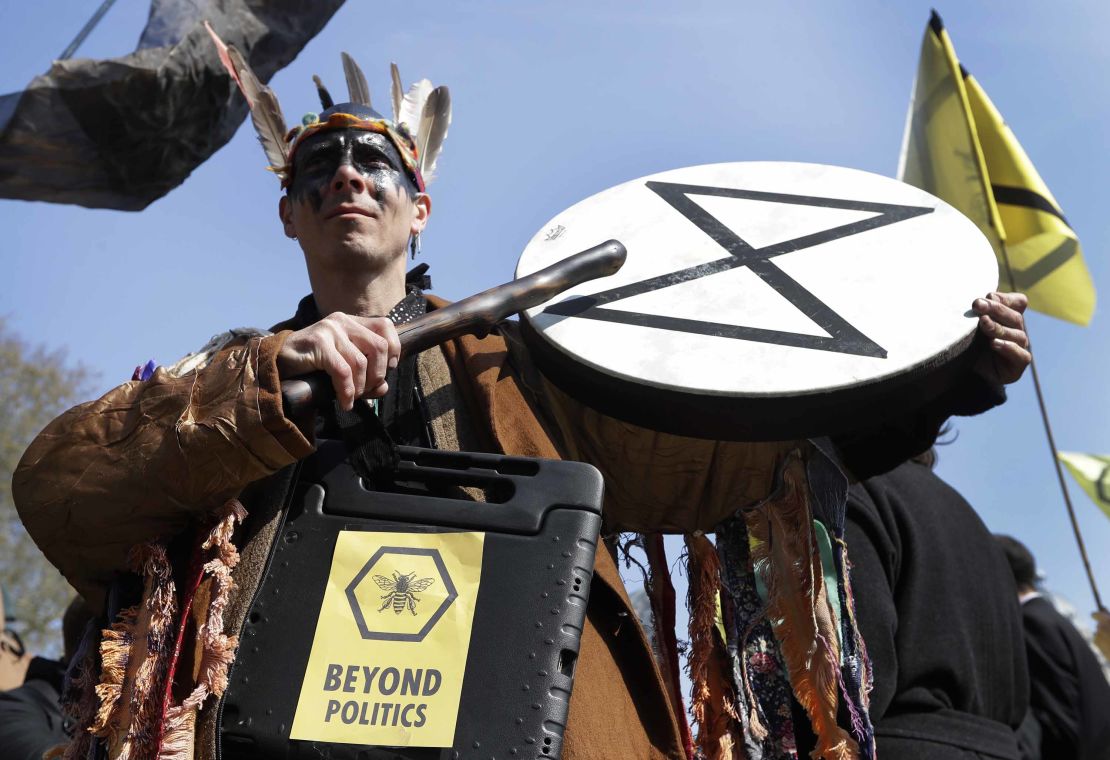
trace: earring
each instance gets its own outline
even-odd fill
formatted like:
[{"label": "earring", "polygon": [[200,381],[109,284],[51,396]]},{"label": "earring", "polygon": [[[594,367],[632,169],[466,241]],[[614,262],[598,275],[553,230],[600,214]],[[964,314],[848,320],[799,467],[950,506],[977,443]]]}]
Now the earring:
[{"label": "earring", "polygon": [[414,260],[421,250],[420,243],[420,233],[417,233],[410,237],[410,244],[409,244],[411,255],[411,259]]}]

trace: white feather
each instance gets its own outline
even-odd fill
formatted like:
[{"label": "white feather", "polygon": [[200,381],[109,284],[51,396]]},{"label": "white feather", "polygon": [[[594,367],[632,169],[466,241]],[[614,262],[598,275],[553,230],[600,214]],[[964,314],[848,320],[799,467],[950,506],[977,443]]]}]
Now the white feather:
[{"label": "white feather", "polygon": [[398,125],[405,124],[414,138],[419,127],[424,108],[425,102],[432,91],[432,85],[429,80],[423,79],[411,86],[403,98],[399,115],[396,121]]}]

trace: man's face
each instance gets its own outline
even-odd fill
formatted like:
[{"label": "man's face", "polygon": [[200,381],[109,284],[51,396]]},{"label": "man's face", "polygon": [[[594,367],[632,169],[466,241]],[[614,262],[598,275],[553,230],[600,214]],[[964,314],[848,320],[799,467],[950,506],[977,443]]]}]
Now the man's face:
[{"label": "man's face", "polygon": [[374,262],[380,265],[404,254],[410,235],[422,230],[429,208],[427,197],[416,193],[405,171],[399,153],[385,135],[359,130],[329,130],[311,137],[298,147],[294,158],[292,183],[280,209],[287,234],[298,238],[308,258],[327,259],[329,267],[364,267]]}]

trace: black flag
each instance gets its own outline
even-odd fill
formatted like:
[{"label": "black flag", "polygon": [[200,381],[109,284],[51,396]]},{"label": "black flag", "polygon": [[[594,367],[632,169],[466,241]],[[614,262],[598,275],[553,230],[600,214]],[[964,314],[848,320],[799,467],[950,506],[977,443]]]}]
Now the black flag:
[{"label": "black flag", "polygon": [[338,0],[153,0],[147,25],[135,52],[119,58],[100,60],[78,59],[55,62],[48,73],[35,78],[23,92],[0,96],[0,197],[74,204],[95,208],[139,211],[177,186],[198,166],[230,139],[247,114],[247,107],[220,62],[203,22],[207,19],[221,37],[241,50],[264,83],[290,62],[343,4]]}]

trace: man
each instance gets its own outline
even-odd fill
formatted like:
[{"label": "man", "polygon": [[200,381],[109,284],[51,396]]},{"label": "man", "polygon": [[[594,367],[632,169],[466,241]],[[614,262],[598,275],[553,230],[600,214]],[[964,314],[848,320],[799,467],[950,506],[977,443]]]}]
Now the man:
[{"label": "man", "polygon": [[[398,360],[397,323],[436,303],[405,287],[404,252],[429,221],[431,206],[422,179],[435,154],[415,156],[414,141],[397,118],[384,121],[363,102],[326,108],[285,144],[284,125],[260,129],[273,166],[289,190],[278,209],[286,234],[301,243],[313,292],[273,335],[234,334],[194,357],[68,412],[45,429],[25,456],[13,484],[21,515],[44,552],[86,596],[123,612],[100,646],[105,666],[96,695],[85,700],[84,723],[116,753],[195,744],[198,757],[211,757],[216,747],[215,708],[244,619],[274,537],[290,464],[312,454],[313,432],[284,417],[280,401],[280,380],[315,370],[329,373],[342,408],[351,409],[360,397],[382,398],[382,422],[406,442],[534,456],[557,457],[509,366],[502,338],[456,340],[422,354],[413,366]],[[686,754],[659,673],[608,552],[598,554],[564,746],[565,758],[675,758]],[[156,687],[172,667],[175,629],[195,638],[196,647],[177,647],[193,666],[173,669],[173,700],[164,705]],[[130,599],[114,580],[129,566],[142,571],[144,587]],[[180,612],[175,584],[191,565],[214,568],[202,580],[184,585]],[[241,493],[250,513],[233,547],[230,535],[242,511],[232,499]],[[437,409],[413,401],[419,397],[448,399]],[[983,301],[982,313],[996,314],[998,303]],[[421,424],[403,430],[414,409]],[[266,103],[266,94],[252,89],[252,102]],[[247,71],[236,73],[253,88]]]},{"label": "man", "polygon": [[[314,370],[328,373],[343,410],[381,398],[382,423],[403,442],[557,458],[509,368],[502,338],[464,338],[401,361],[395,325],[438,305],[405,282],[405,255],[430,219],[431,201],[423,186],[436,154],[427,148],[418,159],[415,145],[426,145],[428,134],[413,134],[400,119],[408,105],[418,115],[429,110],[406,101],[390,121],[362,102],[333,105],[323,92],[324,111],[284,141],[284,125],[261,129],[266,150],[288,191],[278,204],[281,224],[304,252],[312,293],[273,334],[233,333],[173,367],[115,389],[99,400],[77,407],[53,422],[28,449],[12,484],[21,517],[43,551],[94,605],[106,604],[114,619],[100,641],[101,670],[72,708],[82,726],[106,745],[110,756],[152,756],[172,750],[175,757],[215,757],[217,707],[248,608],[275,536],[292,464],[313,453],[314,430],[284,417],[279,382]],[[675,718],[669,708],[650,649],[635,619],[612,558],[603,548],[598,554],[564,745],[567,760],[615,757],[674,758],[682,755]],[[142,576],[142,589],[116,580],[129,568]],[[76,757],[89,749],[87,732],[66,755]],[[250,512],[234,543],[230,538],[243,514],[239,494]],[[252,87],[253,73],[239,68],[236,77]],[[254,90],[253,103],[273,96]],[[402,424],[415,413],[421,424]]]},{"label": "man", "polygon": [[995,540],[1002,551],[1012,573],[1021,610],[1030,680],[1030,709],[1040,729],[1040,755],[1045,760],[1060,758],[1090,760],[1110,758],[1110,688],[1097,659],[1080,633],[1036,588],[1036,561],[1026,546],[1012,537],[996,535]]}]

